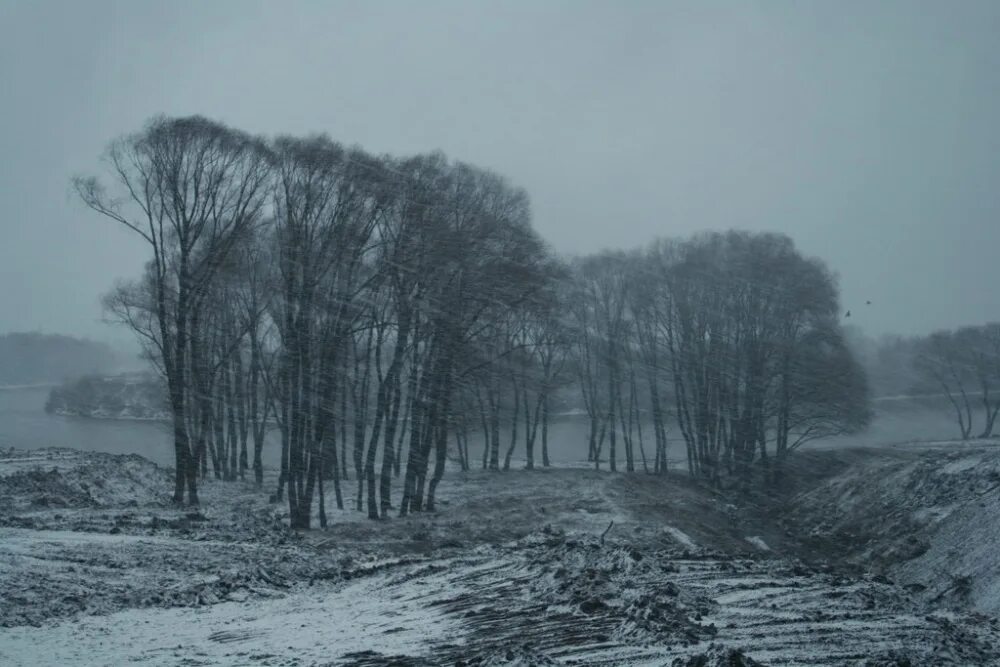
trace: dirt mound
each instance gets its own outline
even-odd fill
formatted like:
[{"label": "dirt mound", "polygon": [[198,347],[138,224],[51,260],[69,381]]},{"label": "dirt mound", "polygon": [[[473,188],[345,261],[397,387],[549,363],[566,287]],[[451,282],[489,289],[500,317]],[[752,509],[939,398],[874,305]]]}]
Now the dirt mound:
[{"label": "dirt mound", "polygon": [[459,660],[455,662],[456,667],[542,667],[553,666],[561,664],[527,644],[491,651],[484,655],[474,657],[467,660]]},{"label": "dirt mound", "polygon": [[0,450],[0,514],[8,515],[20,512],[53,508],[95,508],[159,506],[168,502],[171,479],[169,471],[138,455],[116,455],[52,448],[32,451],[16,450]]},{"label": "dirt mound", "polygon": [[[173,485],[170,472],[137,455],[115,455],[59,449],[0,451],[0,601],[0,627],[36,625],[50,619],[86,614],[108,614],[125,608],[198,606],[272,595],[304,582],[350,575],[333,552],[312,553],[286,525],[281,515],[264,502],[245,502],[238,494],[231,504],[218,502],[202,510],[174,506],[168,497]],[[206,497],[242,491],[259,494],[250,484],[205,483]]]},{"label": "dirt mound", "polygon": [[320,558],[293,546],[272,548],[250,544],[187,541],[164,537],[46,531],[0,528],[0,613],[0,627],[36,625],[49,620],[82,614],[109,614],[126,608],[200,606],[228,600],[241,601],[251,597],[265,597],[278,594],[301,582],[321,578],[340,578],[342,568],[331,558]]},{"label": "dirt mound", "polygon": [[670,581],[676,572],[670,552],[643,551],[625,543],[605,541],[594,535],[547,527],[524,538],[498,546],[483,545],[445,564],[432,564],[409,572],[407,580],[392,580],[394,586],[436,577],[434,590],[456,591],[454,595],[433,603],[434,607],[465,628],[465,638],[460,646],[438,646],[435,652],[441,664],[492,665],[573,664],[627,664],[627,658],[643,650],[655,652],[697,645],[715,636],[715,626],[698,621],[714,602]]},{"label": "dirt mound", "polygon": [[865,659],[856,663],[855,667],[918,667],[922,663],[915,662],[911,656],[905,651],[891,650],[883,654]]},{"label": "dirt mound", "polygon": [[793,500],[785,525],[791,533],[800,534],[810,551],[885,574],[918,595],[924,602],[957,610],[972,608],[991,613],[1000,613],[1000,562],[995,556],[995,535],[1000,533],[1000,448],[987,446],[956,446],[868,458]]},{"label": "dirt mound", "polygon": [[706,651],[695,655],[682,658],[677,658],[672,661],[671,667],[763,667],[762,664],[745,655],[742,650],[718,645],[711,645]]},{"label": "dirt mound", "polygon": [[1000,449],[925,450],[916,455],[871,457],[794,499],[788,522],[824,551],[861,563],[888,566],[920,555],[927,549],[929,538],[935,529],[957,509],[1000,489]]},{"label": "dirt mound", "polygon": [[614,618],[616,622],[610,637],[619,640],[694,643],[714,635],[715,629],[697,622],[714,607],[708,599],[679,588],[669,577],[678,571],[672,561],[673,553],[665,551],[644,552],[631,545],[610,543],[604,544],[596,537],[581,535],[569,536],[551,527],[519,543],[526,553],[530,567],[537,569],[537,576],[530,580],[527,591],[533,600],[588,616],[602,616]]}]

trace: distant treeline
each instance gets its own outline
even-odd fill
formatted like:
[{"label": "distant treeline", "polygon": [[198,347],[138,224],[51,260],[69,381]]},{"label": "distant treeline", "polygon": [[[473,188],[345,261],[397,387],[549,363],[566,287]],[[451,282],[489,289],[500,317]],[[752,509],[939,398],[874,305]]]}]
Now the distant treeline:
[{"label": "distant treeline", "polygon": [[853,328],[848,331],[851,348],[865,367],[875,394],[882,397],[933,396],[946,400],[956,420],[959,435],[964,441],[973,437],[986,438],[993,437],[1000,408],[1000,322],[936,331],[926,336],[905,337],[899,336],[885,336],[877,341],[868,338]]},{"label": "distant treeline", "polygon": [[87,374],[110,372],[117,366],[117,356],[108,344],[63,335],[28,332],[0,334],[0,385],[22,385],[55,383]]},{"label": "distant treeline", "polygon": [[131,373],[111,376],[88,375],[55,387],[51,391],[45,407],[47,413],[105,419],[169,420],[171,416],[167,399],[166,388],[161,378],[151,373]]}]

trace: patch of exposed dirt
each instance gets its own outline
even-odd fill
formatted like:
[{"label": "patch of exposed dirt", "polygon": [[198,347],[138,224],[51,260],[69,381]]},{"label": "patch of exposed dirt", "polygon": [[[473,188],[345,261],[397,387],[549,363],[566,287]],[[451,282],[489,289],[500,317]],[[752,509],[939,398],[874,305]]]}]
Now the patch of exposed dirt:
[{"label": "patch of exposed dirt", "polygon": [[40,509],[161,506],[167,503],[171,477],[168,471],[138,455],[115,455],[54,448],[38,450],[0,450],[0,522],[16,513]]},{"label": "patch of exposed dirt", "polygon": [[742,650],[720,645],[712,645],[706,650],[695,655],[682,658],[676,658],[671,662],[671,667],[763,667],[760,663],[745,655]]},{"label": "patch of exposed dirt", "polygon": [[37,625],[56,619],[85,614],[109,614],[127,608],[188,606],[199,607],[225,601],[278,595],[305,581],[349,578],[356,563],[341,563],[332,553],[313,554],[299,546],[270,547],[251,544],[184,540],[167,537],[120,535],[0,528],[0,622],[0,626]]},{"label": "patch of exposed dirt", "polygon": [[339,550],[333,544],[319,549],[288,528],[281,510],[265,502],[260,491],[249,484],[209,482],[203,490],[208,505],[203,509],[178,507],[168,502],[172,473],[137,455],[123,456],[58,449],[33,451],[7,450],[0,452],[0,604],[0,627],[34,625],[81,615],[106,615],[125,609],[152,607],[201,607],[221,602],[273,597],[308,582],[346,580],[362,574],[380,560],[373,555]]}]

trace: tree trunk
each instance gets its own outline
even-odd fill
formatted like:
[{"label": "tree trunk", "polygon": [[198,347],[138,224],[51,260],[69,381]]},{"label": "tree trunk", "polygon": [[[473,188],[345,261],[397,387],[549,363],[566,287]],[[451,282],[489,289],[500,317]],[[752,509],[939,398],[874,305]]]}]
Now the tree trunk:
[{"label": "tree trunk", "polygon": [[444,473],[447,454],[447,444],[449,429],[449,420],[451,404],[452,383],[451,374],[451,353],[452,347],[450,343],[445,352],[445,359],[440,370],[440,387],[436,398],[440,403],[441,407],[438,413],[438,422],[436,430],[436,452],[434,472],[428,488],[426,506],[427,511],[435,511],[435,493]]},{"label": "tree trunk", "polygon": [[549,398],[547,390],[543,397],[541,421],[541,438],[543,467],[549,468],[551,464],[549,456],[548,443],[548,429],[549,407]]},{"label": "tree trunk", "polygon": [[499,399],[492,390],[488,394],[488,398],[490,409],[490,436],[489,449],[490,451],[489,464],[489,470],[499,470],[500,427],[500,404]]},{"label": "tree trunk", "polygon": [[395,430],[397,426],[401,401],[401,384],[399,374],[397,371],[392,379],[391,391],[393,395],[391,413],[387,421],[383,446],[383,456],[380,477],[380,518],[386,518],[391,505],[391,488],[393,467],[398,456],[394,450]]},{"label": "tree trunk", "polygon": [[190,448],[184,415],[183,407],[177,408],[178,403],[175,389],[171,392],[174,429],[175,461],[175,486],[173,499],[176,504],[183,503],[187,473],[189,469],[188,459],[190,455]]},{"label": "tree trunk", "polygon": [[248,398],[249,404],[249,417],[254,443],[253,469],[255,481],[258,486],[263,486],[263,474],[262,453],[266,428],[268,402],[264,400],[264,417],[260,417],[260,382],[261,364],[258,344],[255,332],[251,338],[251,351]]},{"label": "tree trunk", "polygon": [[541,406],[544,400],[544,390],[540,390],[536,399],[536,403],[533,416],[528,401],[528,392],[525,390],[523,394],[524,400],[524,407],[526,415],[526,469],[530,470],[534,468],[534,449],[541,412]]},{"label": "tree trunk", "polygon": [[513,409],[511,424],[511,437],[510,444],[505,454],[503,469],[505,471],[509,470],[511,459],[516,446],[517,440],[518,421],[520,410],[520,393],[516,378],[513,381],[514,388]]},{"label": "tree trunk", "polygon": [[241,480],[245,479],[245,474],[249,467],[248,447],[249,427],[247,408],[247,394],[246,387],[247,379],[244,373],[242,351],[238,348],[234,354],[235,396],[240,446],[239,475]]}]

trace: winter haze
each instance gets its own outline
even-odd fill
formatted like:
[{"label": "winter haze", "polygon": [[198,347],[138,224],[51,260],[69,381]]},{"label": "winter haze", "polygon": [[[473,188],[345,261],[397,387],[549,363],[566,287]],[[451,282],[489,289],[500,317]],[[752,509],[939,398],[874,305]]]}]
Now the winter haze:
[{"label": "winter haze", "polygon": [[29,329],[127,340],[120,330],[102,326],[97,298],[119,277],[135,275],[145,260],[140,244],[122,230],[92,216],[67,194],[70,176],[90,172],[109,139],[140,127],[153,114],[183,115],[197,113],[260,134],[328,132],[334,139],[378,152],[405,154],[434,150],[499,171],[529,190],[537,230],[561,254],[638,246],[653,237],[729,227],[786,232],[806,253],[822,257],[839,274],[844,303],[867,333],[924,333],[959,322],[975,322],[1000,306],[1000,294],[988,285],[1000,236],[1000,145],[995,125],[1000,113],[1000,6],[995,2],[540,2],[296,2],[20,2],[0,1],[0,75],[5,121],[0,129],[0,267],[18,286],[0,293],[0,331]]},{"label": "winter haze", "polygon": [[602,2],[542,0],[382,1],[0,0],[0,559],[0,666],[123,665],[494,667],[577,665],[616,667],[1000,667],[1000,181],[1000,2],[714,0]]}]

